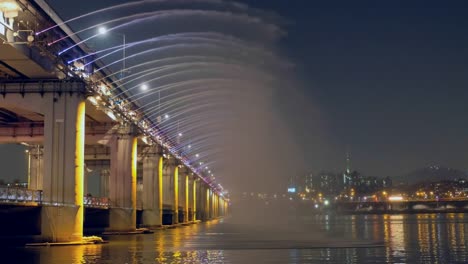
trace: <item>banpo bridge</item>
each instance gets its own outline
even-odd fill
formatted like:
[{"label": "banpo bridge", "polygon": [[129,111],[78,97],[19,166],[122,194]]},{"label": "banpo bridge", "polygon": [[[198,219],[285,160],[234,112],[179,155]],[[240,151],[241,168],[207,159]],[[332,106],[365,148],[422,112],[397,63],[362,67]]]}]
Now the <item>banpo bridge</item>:
[{"label": "banpo bridge", "polygon": [[[140,227],[154,227],[207,220],[226,215],[229,202],[219,185],[215,184],[203,169],[196,167],[176,146],[176,142],[162,133],[156,122],[146,116],[121,88],[115,87],[119,80],[110,70],[102,70],[91,76],[86,74],[104,66],[103,62],[97,60],[84,68],[75,67],[80,61],[70,65],[66,64],[67,56],[57,56],[57,51],[66,46],[77,44],[81,41],[63,22],[43,0],[29,1],[11,1],[20,7],[16,10],[3,9],[0,13],[0,72],[0,143],[20,143],[28,146],[28,189],[0,187],[0,205],[4,226],[20,220],[16,214],[21,214],[28,209],[33,210],[29,222],[38,227],[41,240],[53,242],[81,241],[84,227],[99,227],[108,232],[131,232]],[[88,186],[86,178],[87,168],[99,168],[100,197],[86,195]],[[84,44],[79,44],[67,53],[72,57],[84,56],[90,52]],[[62,43],[49,47],[43,43],[66,36],[72,36]],[[40,35],[35,34],[38,30],[57,25],[53,30]]]}]

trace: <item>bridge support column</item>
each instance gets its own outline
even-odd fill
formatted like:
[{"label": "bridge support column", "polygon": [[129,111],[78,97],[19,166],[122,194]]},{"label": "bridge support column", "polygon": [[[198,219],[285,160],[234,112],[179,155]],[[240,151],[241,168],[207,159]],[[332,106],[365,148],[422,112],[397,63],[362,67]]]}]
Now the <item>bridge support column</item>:
[{"label": "bridge support column", "polygon": [[213,211],[212,216],[214,218],[218,217],[218,196],[217,194],[213,192],[213,198],[212,202],[213,206],[213,210],[211,211]]},{"label": "bridge support column", "polygon": [[[179,168],[172,157],[167,160],[165,165],[163,169],[163,204],[167,206],[164,207],[166,214],[164,224],[176,224],[180,221],[178,221],[179,193],[179,187],[178,178]],[[170,219],[168,218],[170,214]]]},{"label": "bridge support column", "polygon": [[205,199],[204,195],[205,195],[203,188],[203,182],[199,179],[197,179],[196,186],[196,197],[195,201],[196,209],[196,219],[203,220],[204,220],[204,208],[203,203]]},{"label": "bridge support column", "polygon": [[201,207],[199,211],[201,212],[202,218],[201,220],[206,221],[209,219],[209,189],[208,189],[206,184],[202,182],[200,182],[200,197]]},{"label": "bridge support column", "polygon": [[111,179],[109,185],[109,196],[111,204],[109,220],[109,231],[134,231],[136,228],[136,195],[137,173],[137,139],[132,127],[123,130],[118,137],[114,137],[111,141]]},{"label": "bridge support column", "polygon": [[178,224],[179,222],[179,166],[176,165],[174,168],[173,173],[171,176],[173,185],[172,184],[173,195],[174,199],[173,208],[172,207],[174,213],[172,223],[174,224]]},{"label": "bridge support column", "polygon": [[43,190],[43,183],[44,163],[43,148],[38,145],[37,146],[33,146],[28,149],[28,188],[35,190]]},{"label": "bridge support column", "polygon": [[189,176],[188,183],[188,188],[189,194],[187,198],[188,199],[189,215],[189,221],[193,221],[197,220],[196,212],[197,208],[196,202],[197,200],[196,180],[193,176]]},{"label": "bridge support column", "polygon": [[191,208],[190,207],[189,201],[190,199],[190,190],[191,192],[190,185],[190,177],[187,173],[185,176],[185,202],[184,219],[185,221],[183,222],[188,222],[192,219],[191,218],[189,214]]},{"label": "bridge support column", "polygon": [[206,212],[206,216],[207,220],[211,219],[212,217],[211,212],[212,214],[212,193],[210,188],[208,186],[206,189],[206,209],[205,207]]},{"label": "bridge support column", "polygon": [[51,94],[44,97],[45,102],[44,153],[43,198],[43,203],[41,211],[41,235],[44,240],[55,242],[81,241],[83,233],[83,187],[85,120],[85,104],[83,95],[79,93],[69,94],[65,93],[61,95]]},{"label": "bridge support column", "polygon": [[197,219],[197,184],[198,180],[192,177],[192,178],[189,179],[190,183],[191,193],[189,200],[190,198],[191,215],[191,219],[192,221],[196,221]]},{"label": "bridge support column", "polygon": [[188,176],[185,168],[180,168],[178,177],[179,181],[178,190],[179,188],[179,221],[180,223],[184,223],[188,222]]},{"label": "bridge support column", "polygon": [[162,181],[163,173],[163,157],[158,152],[157,147],[152,147],[149,154],[143,158],[143,206],[142,225],[145,227],[152,228],[157,227],[162,225],[163,205],[162,203],[163,199],[163,185]]}]

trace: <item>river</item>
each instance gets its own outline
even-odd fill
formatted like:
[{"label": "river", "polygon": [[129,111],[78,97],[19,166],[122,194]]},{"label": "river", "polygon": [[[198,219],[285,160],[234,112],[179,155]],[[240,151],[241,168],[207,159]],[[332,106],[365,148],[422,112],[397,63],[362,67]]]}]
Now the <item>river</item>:
[{"label": "river", "polygon": [[235,218],[228,218],[171,229],[157,231],[153,234],[109,236],[104,238],[110,243],[99,245],[31,248],[11,248],[2,250],[2,259],[9,259],[9,263],[45,263],[52,264],[75,263],[230,263],[468,263],[467,237],[468,219],[467,214],[418,214],[396,215],[335,215],[312,215],[282,222],[278,226],[275,221],[267,222],[263,219],[255,223],[237,222]]}]

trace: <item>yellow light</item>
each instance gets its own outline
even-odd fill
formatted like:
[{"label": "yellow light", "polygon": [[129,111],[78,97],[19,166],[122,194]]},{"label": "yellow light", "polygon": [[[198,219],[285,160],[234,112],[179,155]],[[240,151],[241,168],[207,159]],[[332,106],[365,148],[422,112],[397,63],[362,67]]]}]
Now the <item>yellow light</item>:
[{"label": "yellow light", "polygon": [[189,177],[190,176],[186,175],[185,180],[185,216],[184,216],[187,221],[188,221],[189,203]]},{"label": "yellow light", "polygon": [[75,152],[75,196],[74,200],[77,207],[77,212],[75,216],[74,227],[74,233],[81,237],[83,233],[84,211],[83,205],[84,195],[84,154],[85,132],[85,102],[83,101],[79,103],[77,110],[76,127]]},{"label": "yellow light", "polygon": [[196,188],[197,180],[194,180],[193,183],[193,211],[192,209],[193,213],[193,221],[197,220],[196,219],[196,213],[197,209],[196,204],[197,203],[196,198]]},{"label": "yellow light", "polygon": [[131,193],[132,197],[132,208],[134,208],[133,212],[135,215],[134,217],[133,215],[133,219],[136,219],[136,214],[137,201],[136,197],[137,193],[136,188],[137,190],[137,164],[138,160],[137,145],[138,139],[135,137],[132,142],[131,163],[131,178],[132,178],[131,182],[132,186],[131,185],[132,191]]},{"label": "yellow light", "polygon": [[174,176],[173,174],[174,180],[174,204],[175,210],[174,214],[175,214],[177,220],[175,221],[178,221],[178,217],[179,199],[179,187],[178,180],[179,172],[179,168],[177,165],[174,170]]},{"label": "yellow light", "polygon": [[159,199],[158,204],[159,202],[159,209],[160,215],[159,215],[162,222],[163,201],[163,168],[164,158],[162,157],[159,158],[158,167],[158,177]]}]

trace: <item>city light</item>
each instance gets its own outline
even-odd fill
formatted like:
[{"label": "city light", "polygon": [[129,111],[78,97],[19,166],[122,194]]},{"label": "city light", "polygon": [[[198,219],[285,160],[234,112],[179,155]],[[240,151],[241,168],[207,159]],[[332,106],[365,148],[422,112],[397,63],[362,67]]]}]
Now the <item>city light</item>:
[{"label": "city light", "polygon": [[391,201],[403,201],[403,197],[400,195],[395,195],[397,196],[392,196],[388,197],[388,200]]},{"label": "city light", "polygon": [[144,91],[148,90],[148,86],[146,84],[142,84],[141,86],[141,90]]}]

